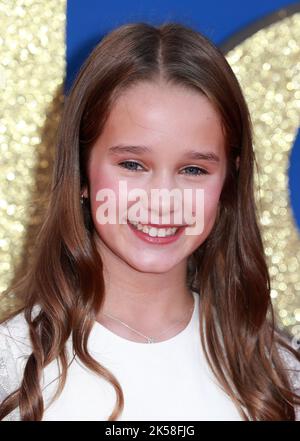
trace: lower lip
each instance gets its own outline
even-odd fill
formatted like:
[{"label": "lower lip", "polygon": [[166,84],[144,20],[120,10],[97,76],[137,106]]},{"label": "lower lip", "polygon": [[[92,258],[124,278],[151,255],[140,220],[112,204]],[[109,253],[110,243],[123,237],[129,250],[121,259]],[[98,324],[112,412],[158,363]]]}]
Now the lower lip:
[{"label": "lower lip", "polygon": [[148,243],[157,244],[162,244],[160,245],[172,243],[178,240],[182,235],[184,231],[185,227],[180,227],[175,234],[171,236],[161,237],[152,237],[149,235],[140,230],[136,229],[130,222],[127,222],[130,228],[135,234],[138,237]]}]

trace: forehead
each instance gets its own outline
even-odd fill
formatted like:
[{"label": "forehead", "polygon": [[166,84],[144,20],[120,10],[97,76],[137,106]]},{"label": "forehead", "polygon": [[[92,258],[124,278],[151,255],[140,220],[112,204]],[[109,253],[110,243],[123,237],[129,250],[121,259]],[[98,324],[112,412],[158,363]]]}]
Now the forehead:
[{"label": "forehead", "polygon": [[183,86],[160,83],[141,82],[131,87],[122,93],[114,103],[99,140],[99,144],[124,143],[122,142],[148,144],[152,146],[166,144],[171,144],[179,149],[195,147],[203,145],[219,150],[223,147],[224,141],[221,119],[217,111],[207,97],[201,93]]}]

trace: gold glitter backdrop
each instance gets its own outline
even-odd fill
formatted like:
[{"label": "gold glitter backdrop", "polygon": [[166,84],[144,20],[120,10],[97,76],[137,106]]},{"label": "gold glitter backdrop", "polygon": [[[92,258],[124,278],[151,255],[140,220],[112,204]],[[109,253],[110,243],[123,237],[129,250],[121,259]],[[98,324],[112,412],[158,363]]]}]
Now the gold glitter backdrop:
[{"label": "gold glitter backdrop", "polygon": [[226,57],[234,71],[243,89],[250,111],[254,128],[254,147],[259,169],[258,176],[256,173],[257,202],[259,210],[260,222],[271,279],[272,290],[271,294],[280,327],[285,328],[294,336],[300,335],[300,238],[290,205],[288,185],[288,169],[290,152],[296,137],[300,119],[300,13],[295,13],[257,32],[227,53]]},{"label": "gold glitter backdrop", "polygon": [[1,296],[0,309],[1,315],[14,309],[17,300],[3,295],[3,292],[15,278],[26,270],[26,266],[30,264],[30,256],[33,249],[36,230],[41,221],[42,212],[45,204],[53,160],[53,143],[63,102],[62,86],[65,73],[65,39],[66,7],[65,0],[49,0],[45,1],[29,0],[0,0],[0,86],[1,90],[0,113],[0,156],[0,288]]},{"label": "gold glitter backdrop", "polygon": [[[0,235],[0,292],[6,290],[11,282],[30,264],[30,255],[34,248],[34,238],[46,203],[53,158],[55,135],[63,104],[62,86],[65,73],[65,17],[66,0],[47,0],[47,4],[34,0],[13,1],[0,1],[1,26],[0,31],[0,84],[2,95],[0,114],[0,144],[1,154],[0,197],[1,222]],[[272,299],[280,326],[286,329],[296,336],[300,334],[300,241],[289,203],[287,171],[290,151],[299,125],[300,93],[300,47],[300,14],[296,13],[257,32],[230,51],[226,55],[243,88],[253,120],[255,136],[255,150],[259,166],[259,179],[256,175],[257,194],[261,226],[272,282]],[[2,316],[16,307],[17,299],[2,296],[0,310]]]}]

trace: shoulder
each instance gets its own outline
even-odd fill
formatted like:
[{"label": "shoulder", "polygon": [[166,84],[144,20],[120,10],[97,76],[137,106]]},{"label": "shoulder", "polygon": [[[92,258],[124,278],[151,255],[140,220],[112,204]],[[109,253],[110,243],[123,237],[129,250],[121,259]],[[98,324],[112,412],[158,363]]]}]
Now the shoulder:
[{"label": "shoulder", "polygon": [[[284,347],[280,346],[278,350],[279,350],[279,353],[284,365],[284,368],[288,373],[292,381],[294,387],[300,390],[300,360],[290,351]],[[300,352],[299,355],[300,357]]]},{"label": "shoulder", "polygon": [[31,350],[28,325],[25,319],[23,311],[11,318],[8,319],[0,324],[0,371],[1,379],[6,374],[15,372],[15,368],[17,361],[23,354],[28,354]]},{"label": "shoulder", "polygon": [[[29,332],[29,327],[27,322],[25,318],[24,311],[21,312],[9,319],[0,324],[0,342],[1,354],[3,350],[8,350],[15,355],[21,354],[27,352],[31,350],[31,344]],[[39,305],[35,305],[33,309],[33,316],[35,316],[40,309]]]},{"label": "shoulder", "polygon": [[[25,363],[32,350],[29,333],[29,328],[23,311],[13,317],[8,319],[0,324],[0,401],[3,401],[8,395],[19,387],[22,376]],[[39,308],[40,307],[35,306],[34,315]]]},{"label": "shoulder", "polygon": [[[0,356],[3,364],[3,358],[9,363],[12,359],[15,362],[24,356],[28,356],[32,352],[32,348],[28,324],[25,317],[24,311],[21,312],[10,318],[0,324]],[[36,316],[40,309],[40,305],[35,305],[32,312],[32,317]]]},{"label": "shoulder", "polygon": [[[290,351],[286,348],[281,345],[277,347],[279,354],[283,362],[284,368],[286,371],[290,380],[291,385],[294,392],[300,396],[300,360]],[[300,422],[300,405],[295,406],[296,420]],[[291,346],[291,344],[287,341],[288,345]],[[299,355],[300,357],[300,352]]]}]

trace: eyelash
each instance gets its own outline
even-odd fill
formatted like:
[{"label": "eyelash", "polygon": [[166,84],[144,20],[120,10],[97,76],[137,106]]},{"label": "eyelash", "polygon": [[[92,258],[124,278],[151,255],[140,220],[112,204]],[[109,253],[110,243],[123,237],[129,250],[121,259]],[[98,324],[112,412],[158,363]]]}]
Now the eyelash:
[{"label": "eyelash", "polygon": [[[202,175],[209,174],[205,169],[195,166],[189,166],[184,169],[196,169],[202,172],[199,174],[192,174],[192,176],[198,176]],[[138,162],[132,161],[124,161],[119,164],[119,165],[124,168],[130,171],[137,172],[141,170],[131,169],[129,169],[123,166],[122,164],[126,164],[131,163],[129,164],[134,164],[138,165],[142,167]]]}]

